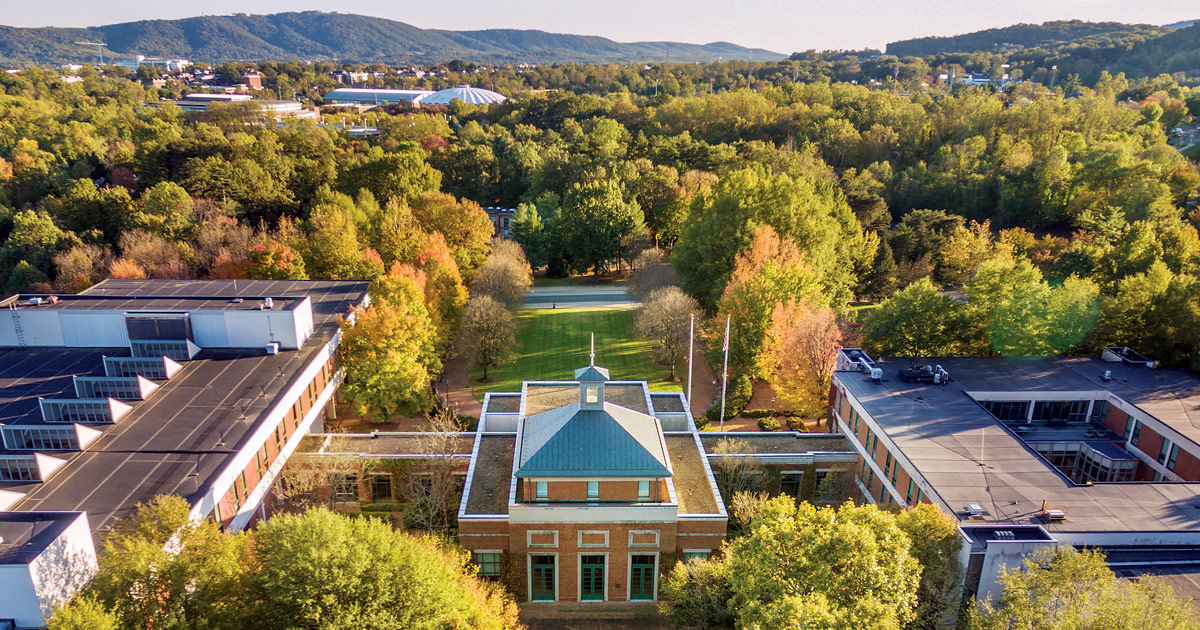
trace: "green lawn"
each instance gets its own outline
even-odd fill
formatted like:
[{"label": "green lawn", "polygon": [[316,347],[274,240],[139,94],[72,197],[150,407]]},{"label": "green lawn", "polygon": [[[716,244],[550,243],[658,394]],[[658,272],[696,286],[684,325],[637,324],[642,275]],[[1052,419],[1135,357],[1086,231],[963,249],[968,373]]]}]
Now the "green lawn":
[{"label": "green lawn", "polygon": [[489,383],[478,383],[483,371],[474,368],[470,376],[479,400],[488,391],[519,391],[521,382],[527,380],[570,380],[573,376],[573,371],[588,364],[589,334],[594,332],[596,343],[596,364],[608,368],[614,380],[648,380],[653,391],[682,391],[682,384],[665,382],[670,369],[654,362],[650,342],[639,339],[633,329],[636,309],[524,309],[520,311],[514,361],[506,365],[489,370]]},{"label": "green lawn", "polygon": [[1195,144],[1190,147],[1182,152],[1184,156],[1194,161],[1200,161],[1200,144]]}]

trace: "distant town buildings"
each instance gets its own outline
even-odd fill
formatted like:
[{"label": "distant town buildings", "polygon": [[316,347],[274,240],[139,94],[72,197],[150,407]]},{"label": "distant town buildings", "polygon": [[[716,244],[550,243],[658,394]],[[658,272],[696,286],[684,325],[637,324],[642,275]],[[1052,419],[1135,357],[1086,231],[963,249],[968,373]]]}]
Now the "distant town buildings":
[{"label": "distant town buildings", "polygon": [[185,59],[161,59],[154,57],[145,57],[141,55],[137,55],[132,59],[123,60],[114,62],[116,66],[128,69],[132,72],[143,66],[158,68],[170,72],[181,71],[185,70],[192,65],[191,62]]},{"label": "distant town buildings", "polygon": [[327,93],[324,97],[326,103],[336,106],[383,106],[401,103],[415,106],[426,105],[446,105],[456,99],[470,105],[484,105],[503,102],[507,97],[491,91],[463,85],[438,91],[407,89],[338,88]]},{"label": "distant town buildings", "polygon": [[250,95],[233,93],[193,93],[182,99],[171,101],[185,111],[192,112],[205,112],[212,103],[249,103],[260,108],[265,116],[273,120],[282,120],[286,118],[317,119],[318,114],[315,108],[305,108],[297,101],[265,99],[253,99]]}]

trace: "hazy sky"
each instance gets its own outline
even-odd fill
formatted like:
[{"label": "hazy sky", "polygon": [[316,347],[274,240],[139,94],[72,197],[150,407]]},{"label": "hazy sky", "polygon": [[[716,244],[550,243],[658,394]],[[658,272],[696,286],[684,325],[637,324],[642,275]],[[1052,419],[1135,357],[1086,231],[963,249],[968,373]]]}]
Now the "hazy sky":
[{"label": "hazy sky", "polygon": [[147,19],[174,19],[198,14],[269,13],[315,9],[364,14],[403,21],[420,27],[465,30],[487,28],[520,28],[605,36],[619,41],[668,40],[698,43],[724,41],[786,53],[809,49],[882,47],[889,41],[928,35],[950,35],[1022,22],[1075,19],[1163,24],[1200,17],[1200,3],[1190,0],[815,0],[455,0],[448,2],[401,0],[353,0],[337,3],[326,0],[207,0],[196,4],[155,0],[4,0],[0,23],[12,26],[86,26]]}]

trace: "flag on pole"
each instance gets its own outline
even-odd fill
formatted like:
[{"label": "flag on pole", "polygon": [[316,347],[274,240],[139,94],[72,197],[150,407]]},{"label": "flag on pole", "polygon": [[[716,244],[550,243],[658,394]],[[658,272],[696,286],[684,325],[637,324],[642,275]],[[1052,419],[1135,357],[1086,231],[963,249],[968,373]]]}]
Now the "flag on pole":
[{"label": "flag on pole", "polygon": [[724,363],[722,377],[721,401],[720,424],[721,430],[723,430],[724,417],[725,413],[728,369],[730,329],[731,316],[727,315],[727,319],[723,346],[724,356]]}]

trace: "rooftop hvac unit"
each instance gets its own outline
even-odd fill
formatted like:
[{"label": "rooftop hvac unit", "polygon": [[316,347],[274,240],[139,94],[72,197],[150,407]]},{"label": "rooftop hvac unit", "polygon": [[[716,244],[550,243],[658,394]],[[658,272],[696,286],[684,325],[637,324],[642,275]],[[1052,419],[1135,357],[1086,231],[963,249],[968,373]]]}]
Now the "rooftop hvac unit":
[{"label": "rooftop hvac unit", "polygon": [[273,300],[270,296],[263,299],[263,304],[265,308],[269,310],[273,308]]},{"label": "rooftop hvac unit", "polygon": [[1102,376],[1102,380],[1107,382],[1112,380],[1112,371],[1110,370],[1105,370]]},{"label": "rooftop hvac unit", "polygon": [[883,375],[883,370],[879,368],[871,368],[869,372],[869,376],[872,381],[877,382],[881,382]]},{"label": "rooftop hvac unit", "polygon": [[973,504],[966,505],[966,512],[971,516],[979,516],[983,514],[983,508],[978,504]]},{"label": "rooftop hvac unit", "polygon": [[273,342],[266,345],[264,349],[267,355],[276,355],[279,350],[279,342]]}]

